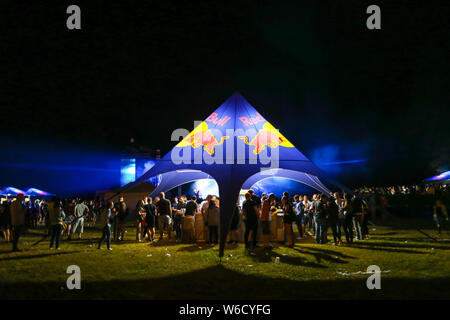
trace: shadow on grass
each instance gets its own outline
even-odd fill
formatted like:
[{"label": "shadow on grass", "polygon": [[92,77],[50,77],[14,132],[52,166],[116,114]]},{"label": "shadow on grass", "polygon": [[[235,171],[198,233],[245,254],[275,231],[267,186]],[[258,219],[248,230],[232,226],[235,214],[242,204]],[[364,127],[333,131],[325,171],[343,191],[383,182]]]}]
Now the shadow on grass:
[{"label": "shadow on grass", "polygon": [[[202,299],[206,300],[217,299],[243,299],[247,300],[278,299],[425,299],[450,299],[450,278],[420,279],[401,279],[383,278],[381,290],[368,290],[366,284],[366,278],[352,279],[322,280],[311,280],[299,281],[282,278],[273,278],[243,273],[228,269],[223,264],[182,274],[152,279],[96,281],[82,281],[82,290],[67,290],[65,280],[50,282],[33,282],[3,283],[0,289],[0,299],[165,299],[169,300]],[[169,285],[175,282],[177,286]]]},{"label": "shadow on grass", "polygon": [[[430,243],[430,241],[424,241],[424,239],[412,238],[383,238],[383,240],[387,241],[398,242],[397,243],[389,243],[371,242],[370,243],[379,246],[393,247],[410,248],[420,248],[429,249],[433,248],[436,249],[449,250],[450,246],[445,246],[439,245],[439,243],[443,244],[447,244],[449,243],[445,241],[435,242]],[[405,243],[405,241],[418,242],[427,242],[430,244],[413,244]],[[399,242],[401,242],[403,243],[398,243]],[[363,243],[366,244],[366,242]]]},{"label": "shadow on grass", "polygon": [[279,257],[280,263],[284,263],[297,266],[302,266],[316,268],[320,268],[324,269],[328,267],[326,266],[312,262],[308,261],[304,258],[299,256],[292,256],[285,254],[286,255],[276,253],[272,250],[266,250],[262,248],[248,252],[248,254],[253,260],[258,262],[265,263],[273,262],[273,258]]},{"label": "shadow on grass", "polygon": [[300,247],[300,248],[318,252],[325,254],[336,256],[343,258],[355,259],[355,257],[344,254],[338,251],[327,249],[307,247]]},{"label": "shadow on grass", "polygon": [[371,234],[374,236],[388,236],[400,234],[397,232],[375,232]]},{"label": "shadow on grass", "polygon": [[[176,251],[198,252],[196,251],[208,250],[214,248],[214,245],[208,244],[204,244],[204,243],[202,244],[195,244],[188,246],[179,248],[179,249]],[[229,247],[228,249],[230,249]]]},{"label": "shadow on grass", "polygon": [[410,250],[404,247],[400,248],[401,247],[391,247],[384,245],[380,245],[376,243],[371,243],[357,242],[359,243],[355,243],[351,246],[352,248],[369,250],[380,251],[399,253],[418,254],[427,254],[427,252],[420,251]]},{"label": "shadow on grass", "polygon": [[153,247],[162,247],[177,246],[182,245],[182,243],[178,243],[174,238],[170,239],[165,238],[161,240],[159,240],[159,239],[148,243]]},{"label": "shadow on grass", "polygon": [[82,251],[59,252],[57,250],[56,252],[40,254],[30,255],[23,255],[23,254],[15,256],[8,257],[0,259],[0,262],[4,261],[15,260],[26,260],[38,258],[43,258],[51,256],[65,255],[77,253],[82,252]]},{"label": "shadow on grass", "polygon": [[311,255],[315,258],[318,263],[322,263],[322,260],[328,261],[334,263],[342,264],[346,264],[349,262],[340,258],[349,258],[354,259],[354,257],[349,256],[330,250],[329,250],[304,247],[297,248],[296,246],[295,250],[300,253],[305,254]]}]

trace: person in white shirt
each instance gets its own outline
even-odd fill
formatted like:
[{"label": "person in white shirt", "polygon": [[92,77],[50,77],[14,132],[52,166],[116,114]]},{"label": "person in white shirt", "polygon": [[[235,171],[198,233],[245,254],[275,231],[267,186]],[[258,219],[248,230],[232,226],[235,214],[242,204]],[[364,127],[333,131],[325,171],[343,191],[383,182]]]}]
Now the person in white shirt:
[{"label": "person in white shirt", "polygon": [[84,217],[88,215],[89,211],[89,209],[86,204],[82,201],[80,200],[76,206],[75,205],[74,213],[75,219],[73,223],[71,234],[69,235],[68,240],[70,240],[72,234],[76,233],[79,225],[80,229],[78,233],[78,239],[81,239],[81,234],[83,233],[84,229]]},{"label": "person in white shirt", "polygon": [[24,228],[25,216],[27,208],[24,204],[25,199],[23,194],[18,194],[16,200],[13,201],[10,207],[11,218],[11,222],[13,234],[13,246],[12,251],[17,252],[15,251],[22,251],[18,249],[18,245],[19,239],[22,233]]}]

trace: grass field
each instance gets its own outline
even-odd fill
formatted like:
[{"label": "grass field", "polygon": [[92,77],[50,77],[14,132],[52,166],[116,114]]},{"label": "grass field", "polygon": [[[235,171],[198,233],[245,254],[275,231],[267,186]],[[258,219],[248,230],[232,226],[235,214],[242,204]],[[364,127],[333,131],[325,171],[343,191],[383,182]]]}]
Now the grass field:
[{"label": "grass field", "polygon": [[[136,243],[134,229],[129,228],[125,242],[113,243],[113,251],[97,250],[96,243],[100,233],[93,229],[87,230],[83,240],[62,241],[61,251],[48,250],[48,239],[34,245],[41,238],[42,230],[34,230],[22,237],[20,245],[24,252],[10,253],[11,244],[0,242],[0,299],[7,299],[450,299],[450,242],[444,239],[434,242],[414,229],[407,230],[390,227],[378,227],[371,230],[371,240],[357,242],[352,246],[317,245],[308,240],[297,241],[295,248],[288,248],[275,244],[275,249],[268,253],[259,248],[250,254],[245,251],[243,244],[227,246],[224,259],[219,264],[218,247],[201,244],[179,244],[166,240],[154,243]],[[366,285],[367,274],[363,274],[369,265],[378,265],[381,269],[381,290],[368,290]],[[68,276],[66,270],[69,265],[78,265],[81,270],[81,290],[67,290],[66,283]],[[436,237],[436,231],[426,230],[430,234]],[[275,257],[279,257],[279,263],[275,263]]]}]

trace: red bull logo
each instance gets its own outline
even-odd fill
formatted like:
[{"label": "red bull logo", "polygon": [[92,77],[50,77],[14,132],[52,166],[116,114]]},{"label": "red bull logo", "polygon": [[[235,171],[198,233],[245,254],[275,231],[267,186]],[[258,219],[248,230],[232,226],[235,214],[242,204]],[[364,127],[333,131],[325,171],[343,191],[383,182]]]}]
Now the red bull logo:
[{"label": "red bull logo", "polygon": [[206,122],[203,122],[198,126],[181,141],[177,146],[178,147],[192,146],[192,148],[198,148],[202,146],[204,147],[204,151],[211,155],[213,155],[215,151],[214,150],[215,147],[223,144],[224,140],[229,138],[229,136],[222,136],[219,142],[212,133],[208,126]]},{"label": "red bull logo", "polygon": [[219,119],[218,116],[219,115],[215,112],[214,112],[204,121],[209,122],[211,122],[215,124],[221,126],[223,126],[232,118],[228,116],[224,116],[224,117]]},{"label": "red bull logo", "polygon": [[258,113],[256,113],[256,117],[249,117],[251,118],[243,117],[239,117],[239,120],[246,126],[253,125],[262,122],[267,121]]},{"label": "red bull logo", "polygon": [[292,144],[268,122],[266,122],[261,130],[260,129],[254,138],[249,142],[247,136],[237,136],[241,139],[248,145],[255,147],[253,151],[254,154],[258,154],[267,147],[272,148],[276,148],[280,146],[292,148],[295,146]]}]

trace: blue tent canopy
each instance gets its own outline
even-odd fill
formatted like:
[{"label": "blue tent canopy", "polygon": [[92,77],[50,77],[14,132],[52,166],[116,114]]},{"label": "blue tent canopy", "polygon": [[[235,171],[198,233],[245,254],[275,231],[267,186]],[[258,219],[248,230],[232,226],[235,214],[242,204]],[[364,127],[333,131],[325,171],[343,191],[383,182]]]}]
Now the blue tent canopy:
[{"label": "blue tent canopy", "polygon": [[295,171],[291,170],[283,169],[270,169],[265,172],[265,174],[257,173],[246,180],[243,185],[242,189],[250,189],[253,185],[259,181],[270,178],[275,177],[284,178],[296,181],[306,185],[320,192],[328,194],[330,192],[328,188],[326,188],[319,179],[315,176],[310,175],[304,172]]},{"label": "blue tent canopy", "polygon": [[438,175],[431,177],[427,179],[425,179],[425,181],[430,182],[446,182],[448,179],[450,182],[450,171],[446,171],[446,172],[441,173]]},{"label": "blue tent canopy", "polygon": [[25,196],[25,192],[17,188],[13,187],[6,187],[1,189],[1,195],[12,196],[17,196],[19,194],[24,194]]},{"label": "blue tent canopy", "polygon": [[29,188],[25,193],[25,195],[30,196],[51,196],[55,194],[49,193],[48,192],[35,188]]},{"label": "blue tent canopy", "polygon": [[180,131],[172,133],[172,140],[183,138],[174,148],[142,176],[133,183],[123,187],[121,191],[125,190],[152,177],[161,175],[161,183],[155,192],[166,191],[181,184],[206,177],[214,178],[219,186],[220,206],[221,213],[220,224],[220,245],[219,256],[223,256],[224,247],[232,216],[241,188],[266,177],[281,176],[305,183],[322,192],[329,191],[318,179],[326,179],[325,174],[246,101],[239,93],[235,93],[203,121],[195,126],[194,130],[189,133]]},{"label": "blue tent canopy", "polygon": [[158,180],[159,182],[157,186],[150,196],[153,197],[157,196],[161,192],[165,192],[181,185],[198,180],[203,179],[213,179],[210,175],[198,170],[191,170],[185,169],[187,170],[178,170],[164,173],[158,176]]}]

